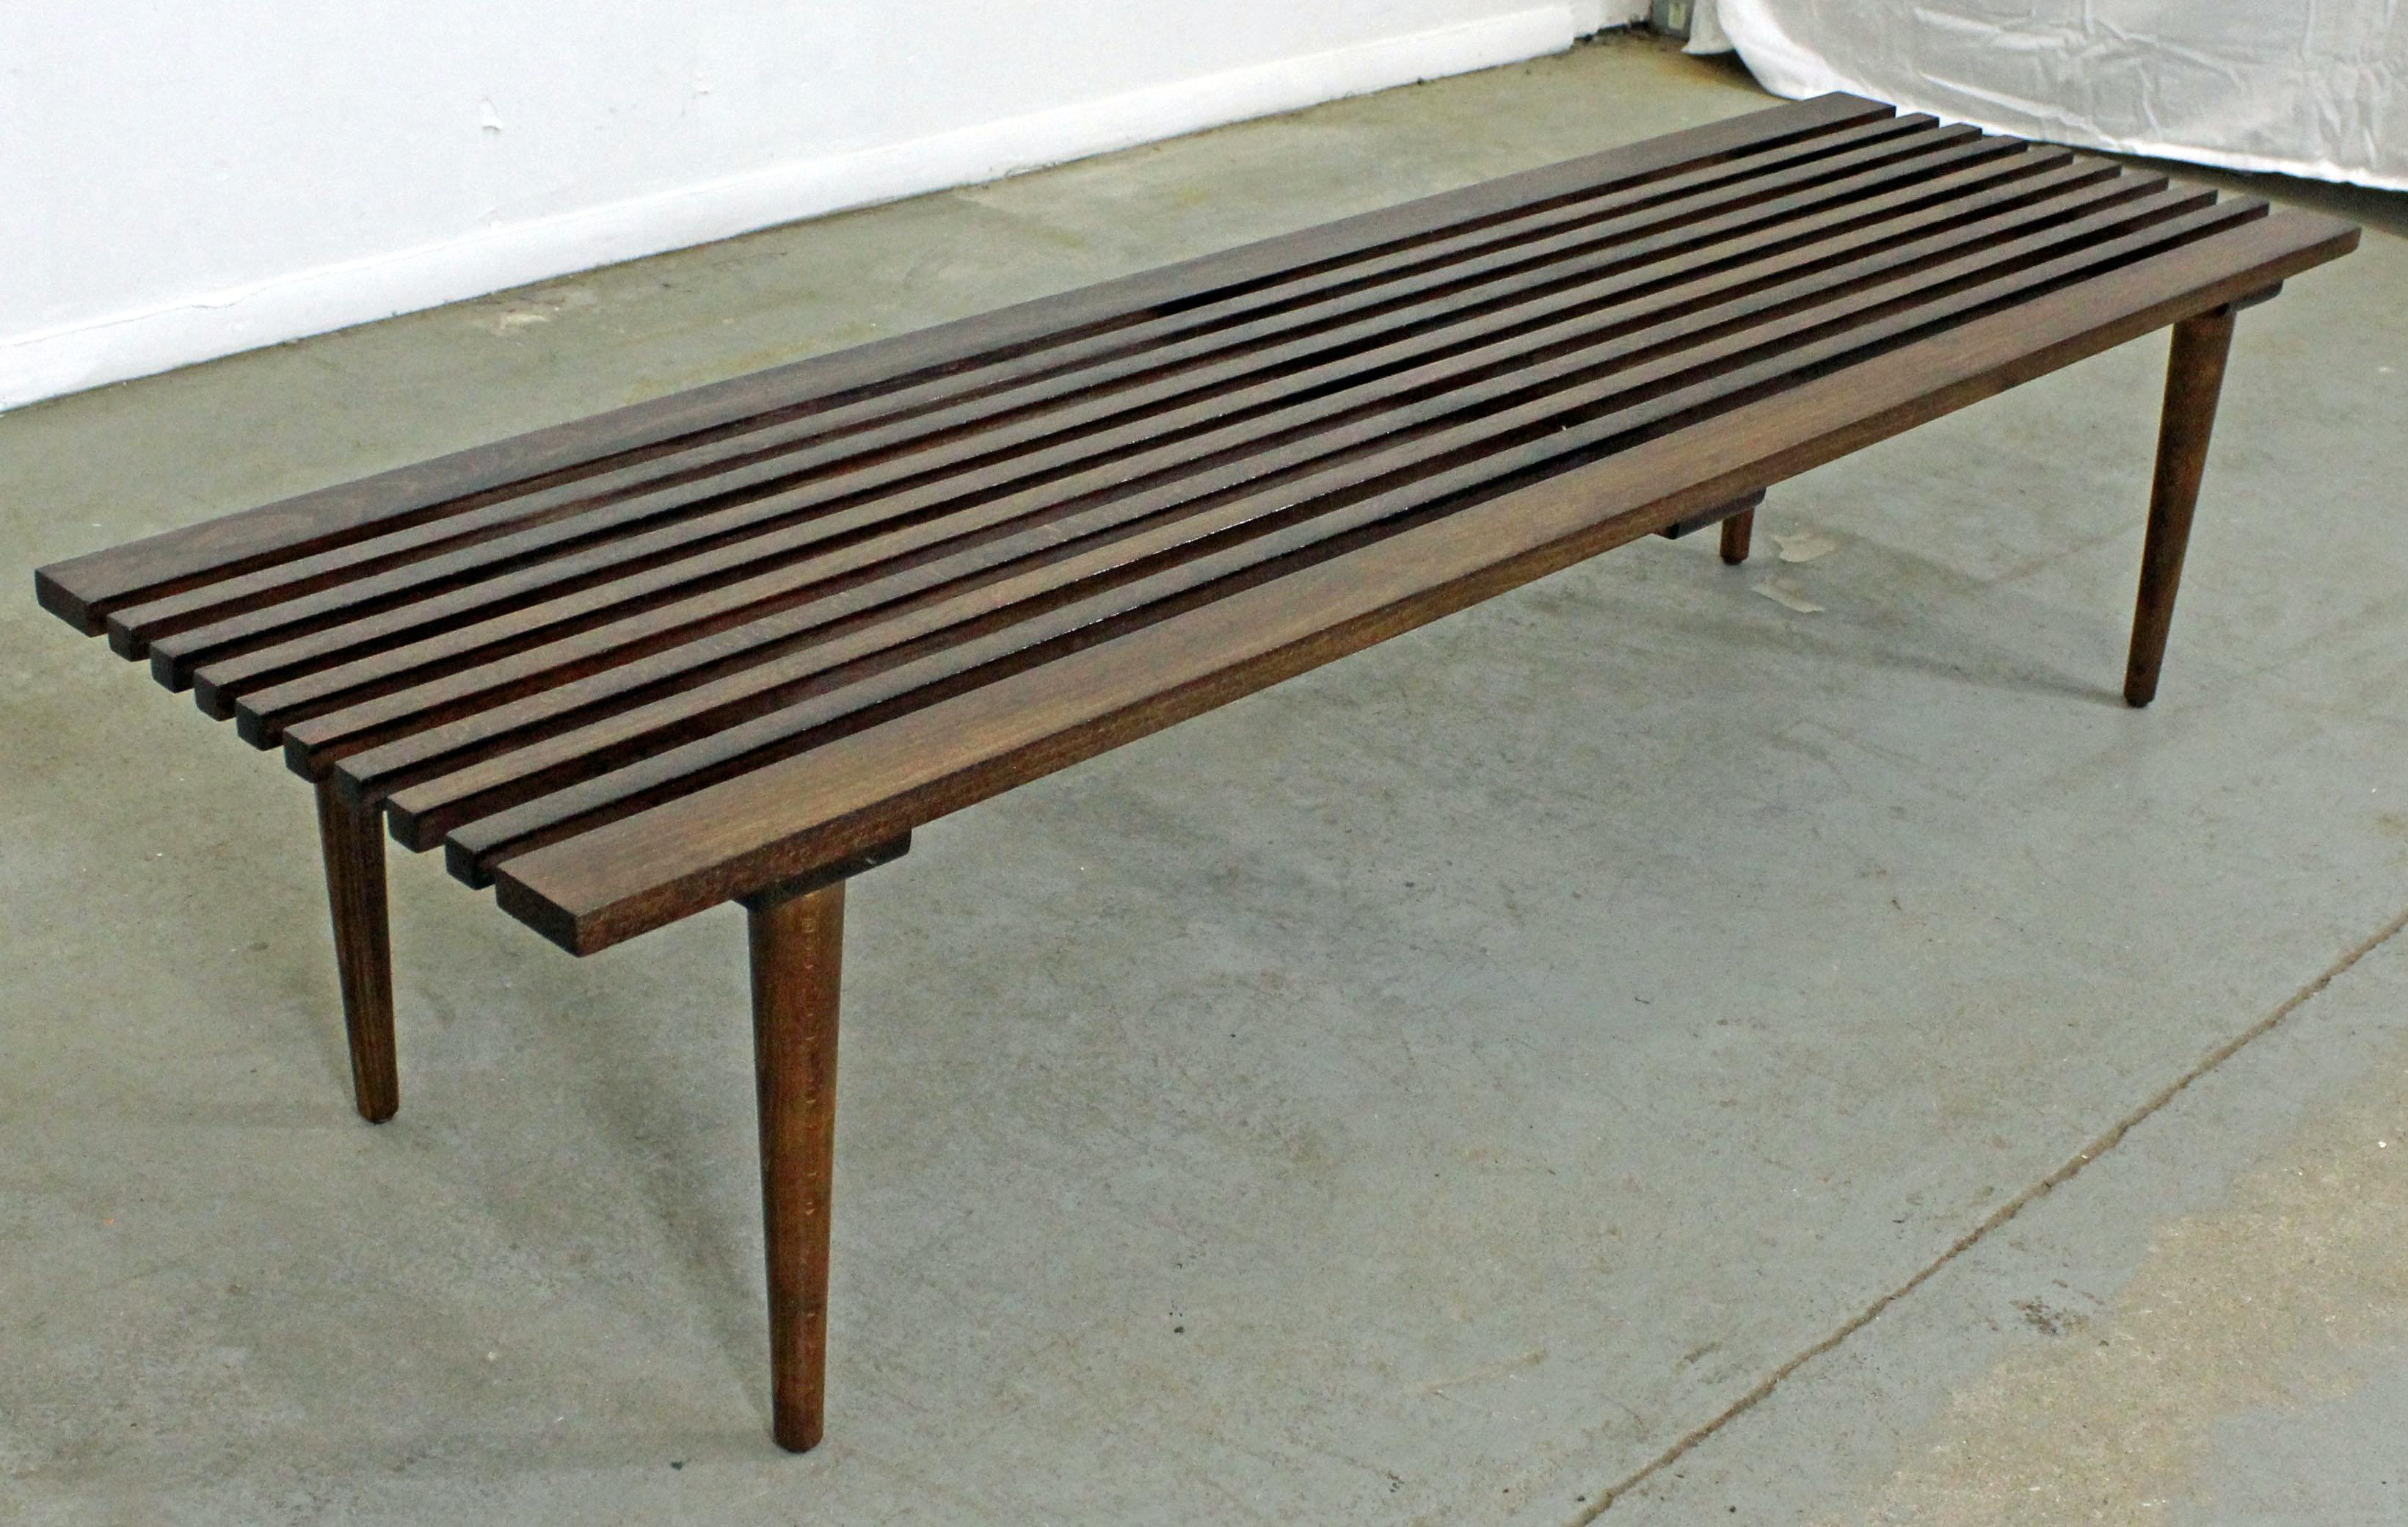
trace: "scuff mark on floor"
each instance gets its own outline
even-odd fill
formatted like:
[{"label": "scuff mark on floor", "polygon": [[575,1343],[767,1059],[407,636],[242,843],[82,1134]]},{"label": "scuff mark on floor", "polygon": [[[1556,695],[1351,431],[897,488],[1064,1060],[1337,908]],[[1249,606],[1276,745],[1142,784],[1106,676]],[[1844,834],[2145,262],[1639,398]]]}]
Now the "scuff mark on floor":
[{"label": "scuff mark on floor", "polygon": [[1461,1375],[1431,1381],[1422,1386],[1420,1392],[1426,1395],[1442,1394],[1449,1390],[1504,1376],[1542,1362],[1548,1354],[1545,1347],[1537,1347],[1520,1355],[1489,1363]]},{"label": "scuff mark on floor", "polygon": [[1791,535],[1776,535],[1772,538],[1779,547],[1779,560],[1784,563],[1796,564],[1811,562],[1839,550],[1841,542],[1818,531],[1807,530]]},{"label": "scuff mark on floor", "polygon": [[1801,613],[1822,612],[1825,607],[1808,597],[1804,590],[1790,580],[1773,576],[1753,585],[1753,591],[1770,598],[1794,612]]}]

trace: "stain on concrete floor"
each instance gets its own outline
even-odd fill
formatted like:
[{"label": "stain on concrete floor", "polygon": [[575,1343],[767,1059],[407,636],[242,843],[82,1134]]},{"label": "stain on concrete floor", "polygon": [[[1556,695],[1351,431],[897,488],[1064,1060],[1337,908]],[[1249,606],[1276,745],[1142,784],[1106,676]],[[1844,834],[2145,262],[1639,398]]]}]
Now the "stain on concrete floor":
[{"label": "stain on concrete floor", "polygon": [[2395,1045],[2370,1068],[2361,1086],[2309,1122],[2272,1161],[2237,1184],[2225,1208],[2175,1218],[2157,1230],[2139,1271],[2100,1313],[2088,1317],[2045,1294],[2014,1304],[2049,1343],[2021,1349],[1955,1395],[1913,1462],[1899,1470],[1864,1521],[1954,1527],[2172,1520],[2176,1508],[2200,1502],[2200,1477],[2214,1462],[2219,1430],[2257,1410],[2302,1408],[2345,1395],[2368,1380],[2371,1361],[2396,1361],[2408,1339],[2408,1046]]}]

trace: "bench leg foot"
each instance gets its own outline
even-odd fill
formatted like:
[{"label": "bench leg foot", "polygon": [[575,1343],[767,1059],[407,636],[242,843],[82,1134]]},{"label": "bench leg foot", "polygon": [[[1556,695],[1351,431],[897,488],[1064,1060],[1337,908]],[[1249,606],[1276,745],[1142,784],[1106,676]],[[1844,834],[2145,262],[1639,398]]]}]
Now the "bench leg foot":
[{"label": "bench leg foot", "polygon": [[782,899],[772,893],[748,901],[773,1390],[773,1433],[778,1444],[792,1451],[807,1451],[822,1438],[839,981],[844,884],[840,881]]},{"label": "bench leg foot", "polygon": [[2146,706],[2155,697],[2233,328],[2233,310],[2229,306],[2182,321],[2173,326],[2159,439],[2124,694],[2130,706]]},{"label": "bench leg foot", "polygon": [[339,799],[328,782],[321,781],[317,794],[319,826],[358,1112],[367,1121],[380,1124],[394,1116],[398,1106],[397,1061],[394,1044],[390,943],[381,824],[375,809],[355,807]]},{"label": "bench leg foot", "polygon": [[1720,528],[1720,558],[1727,565],[1740,565],[1747,559],[1751,546],[1754,510],[1750,509],[1733,515],[1722,522]]}]

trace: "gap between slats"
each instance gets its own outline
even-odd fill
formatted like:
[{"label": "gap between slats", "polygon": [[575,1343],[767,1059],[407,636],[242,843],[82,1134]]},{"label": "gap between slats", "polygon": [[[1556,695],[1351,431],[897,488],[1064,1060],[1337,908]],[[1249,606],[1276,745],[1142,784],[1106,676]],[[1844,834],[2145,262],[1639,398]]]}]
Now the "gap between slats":
[{"label": "gap between slats", "polygon": [[[874,533],[880,519],[932,516],[959,508],[960,497],[1009,489],[1020,478],[1058,475],[1088,458],[1108,459],[1112,450],[1176,436],[1161,415],[1140,414],[1107,440],[1055,426],[1068,439],[1034,457],[1011,454],[982,473],[939,470],[901,511],[849,479],[798,505],[785,498],[755,502],[549,562],[446,596],[421,598],[388,615],[354,618],[320,635],[306,636],[207,665],[198,674],[205,709],[222,714],[229,701],[252,687],[278,685],[303,674],[345,661],[348,655],[383,650],[523,607],[551,593],[608,581],[616,569],[724,546],[733,550],[715,560],[724,583],[753,571],[746,550],[792,522],[810,521],[843,533]],[[1273,394],[1250,407],[1255,411],[1295,402],[1294,380],[1254,382]],[[1211,427],[1216,399],[1224,415],[1235,408],[1226,391],[1209,391],[1188,409],[1204,411],[1196,427]],[[2016,144],[1966,144],[1967,155],[2011,154]],[[2060,151],[2048,151],[2020,171],[2031,174],[2066,160]],[[843,519],[848,495],[874,507]],[[611,617],[607,601],[595,601],[588,625]],[[1910,206],[1920,193],[1911,185],[1898,205]],[[821,533],[807,526],[799,532],[807,543]],[[557,629],[536,632],[526,641],[558,634]],[[1716,266],[1706,259],[1683,274]]]},{"label": "gap between slats", "polygon": [[[1441,459],[1422,465],[1410,484],[1384,489],[1407,500],[1440,501],[1440,511],[1570,467],[1669,425],[1694,422],[1704,405],[1726,408],[1912,339],[1938,325],[1956,323],[2158,251],[2241,219],[2263,214],[2262,204],[2234,203],[2190,213],[2155,228],[2000,273],[1989,267],[1936,275],[1928,291],[1902,296],[1876,295],[1853,315],[1803,328],[1800,337],[1825,332],[1830,337],[1781,351],[1748,367],[1657,399],[1644,420],[1612,416],[1569,430],[1525,431],[1500,454],[1492,446],[1465,462]],[[482,860],[648,804],[799,749],[792,736],[768,752],[750,745],[756,738],[731,735],[691,742],[651,760],[652,779],[591,781],[564,792],[559,802],[522,801],[493,819],[453,833],[454,843]],[[756,729],[808,726],[805,717],[771,713],[750,724]],[[627,791],[621,799],[587,809],[597,785]],[[397,828],[414,820],[411,802],[399,797],[393,803]],[[917,704],[939,696],[934,689],[897,696]],[[696,749],[719,754],[700,762],[678,755]],[[569,814],[540,827],[534,818],[566,808]],[[1140,607],[1126,614],[1157,619],[1163,612]],[[494,801],[491,790],[461,800]],[[1087,616],[1082,628],[1109,625]],[[640,765],[620,772],[642,774]]]},{"label": "gap between slats", "polygon": [[[1167,516],[1211,517],[1234,489],[1257,496],[1275,480],[1234,480],[1226,472],[1052,519],[928,562],[883,556],[867,570],[888,569],[872,581],[836,584],[826,557],[752,582],[785,590],[790,606],[718,635],[711,631],[639,661],[582,675],[552,665],[617,631],[624,642],[659,641],[655,624],[676,627],[676,606],[527,653],[297,727],[290,747],[302,772],[351,753],[364,732],[410,714],[408,707],[491,699],[474,688],[481,682],[506,683],[514,660],[552,674],[563,686],[535,690],[495,709],[481,708],[354,760],[346,776],[366,789],[397,787],[464,749],[531,739],[602,704],[630,704],[666,686],[699,682],[738,661],[773,659],[801,642],[827,640],[867,620],[896,619],[939,593],[1015,575],[1026,583],[1032,562],[1051,565],[1083,542],[1147,533]],[[2056,198],[1910,242],[1856,237],[1727,272],[1722,281],[1648,302],[1616,305],[1614,318],[1588,322],[1590,347],[1540,345],[1521,359],[1563,359],[1562,377],[1572,381],[1604,362],[1625,367],[1677,339],[1692,339],[1846,292],[1899,266],[2014,233],[2025,233],[2145,194],[2164,185],[2160,177],[2124,176],[2101,166],[2066,170]],[[1317,455],[1299,457],[1292,472],[1322,471],[1351,456],[1346,437],[1324,438]],[[1440,394],[1438,411],[1462,411],[1463,393]],[[1630,338],[1602,356],[1593,343],[1618,336]],[[685,601],[708,611],[714,596]]]},{"label": "gap between slats", "polygon": [[[1050,508],[1076,513],[1078,477],[1039,494],[1012,496],[827,551],[813,526],[752,541],[734,551],[684,565],[699,576],[720,566],[770,570],[668,603],[651,603],[631,580],[523,610],[507,620],[492,621],[307,673],[245,696],[236,707],[246,736],[265,743],[288,725],[348,705],[322,726],[303,727],[308,757],[334,756],[322,749],[363,745],[354,733],[400,722],[415,694],[429,704],[460,705],[511,685],[540,684],[547,670],[566,681],[570,663],[598,666],[615,650],[622,660],[812,598],[811,588],[877,548],[883,562],[942,541],[977,539],[991,527],[1024,522]],[[2071,217],[2105,197],[2132,196],[2163,182],[2142,176],[2093,192],[2084,189],[2117,174],[2113,166],[2088,161],[2049,169],[2044,158],[2028,180],[1974,192],[1948,204],[1818,242],[1786,238],[1767,246],[1785,252],[1742,265],[1735,257],[1704,263],[1706,276],[1672,290],[1670,281],[1637,281],[1611,291],[1530,304],[1492,321],[1398,341],[1377,368],[1358,373],[1374,381],[1414,359],[1458,355],[1485,339],[1493,362],[1461,374],[1468,381],[1558,355],[1625,331],[1641,317],[1676,315],[1754,289],[1777,278],[1820,269],[1854,252],[1888,248],[1921,233],[1968,223],[1983,212],[2059,197],[2021,220],[2028,225]],[[563,641],[549,640],[589,611],[607,607],[638,612]],[[1191,480],[1211,459],[1190,452],[1170,454]],[[1106,472],[1123,497],[1134,493],[1135,473]],[[1259,445],[1274,434],[1267,427],[1235,436]],[[445,684],[440,675],[465,670],[460,683]],[[384,704],[374,697],[402,689]]]},{"label": "gap between slats", "polygon": [[[179,688],[196,663],[276,642],[281,634],[327,627],[601,540],[821,483],[830,494],[847,492],[865,469],[883,469],[887,483],[914,469],[910,454],[968,438],[970,432],[1017,428],[1023,452],[1045,439],[1046,408],[1111,409],[1111,391],[1090,399],[1082,370],[1052,397],[988,416],[965,404],[934,431],[879,418],[868,437],[844,430],[826,437],[817,421],[793,454],[591,504],[550,506],[537,524],[361,576],[344,576],[203,625],[197,596],[169,611],[129,610],[118,618],[129,647],[149,641],[161,681]],[[1457,270],[1460,260],[1491,245],[1424,256],[1405,273],[1427,270],[1417,280],[1385,285],[1357,275],[1322,301],[1340,303],[1333,312],[1368,311],[1534,271],[1653,228],[1696,222],[1769,199],[1777,192],[1859,176],[1872,167],[1938,155],[1976,139],[1969,129],[1930,130],[1928,118],[1881,123],[1885,137],[1849,151],[1843,141],[1771,178],[1756,174],[1676,196],[1681,180],[1667,181],[1637,212],[1615,207],[1579,219],[1572,227],[1527,248],[1508,242]],[[1248,314],[1260,343],[1291,342],[1294,296],[1264,314]],[[1126,384],[1221,358],[1211,351],[1178,365],[1133,371]],[[2008,140],[1991,140],[1968,153],[2011,152],[2022,147]]]},{"label": "gap between slats", "polygon": [[[923,390],[975,390],[994,384],[980,378],[1033,358],[1062,354],[1114,334],[1337,271],[1673,180],[1817,150],[1813,141],[1880,125],[1894,115],[1889,107],[1838,96],[1762,111],[1759,135],[1685,158],[1622,168],[1617,151],[1467,189],[1477,202],[1482,192],[1543,184],[1568,171],[1596,175],[1593,180],[1382,238],[1375,230],[1399,219],[1411,225],[1420,206],[1463,199],[1462,191],[1194,261],[1105,286],[1154,295],[1030,334],[1027,323],[1078,294],[1025,304],[1000,327],[1020,331],[1020,338],[980,345],[858,383],[766,404],[750,414],[619,449],[280,549],[95,599],[81,618],[103,619],[138,605],[169,605],[190,593],[206,608],[212,587],[261,573],[273,584],[295,563],[318,560],[320,568],[300,572],[305,582],[347,555],[382,567],[503,532],[513,518],[535,519],[559,511],[557,503],[512,507],[513,498],[613,491],[602,479],[633,481],[709,469],[712,457],[742,458],[754,448],[747,439],[795,423]],[[1299,257],[1275,268],[1234,278],[1222,273],[1231,261],[1276,246],[1295,249]],[[112,640],[129,656],[141,656],[146,639],[136,619],[112,628]],[[1154,287],[1193,268],[1197,289],[1165,297]],[[989,315],[945,327],[972,330],[1006,315]],[[241,603],[243,591],[221,588],[221,595]],[[1696,131],[1706,138],[1723,135],[1720,125]],[[1321,240],[1336,244],[1319,253],[1306,253]],[[397,536],[372,549],[359,543]]]}]

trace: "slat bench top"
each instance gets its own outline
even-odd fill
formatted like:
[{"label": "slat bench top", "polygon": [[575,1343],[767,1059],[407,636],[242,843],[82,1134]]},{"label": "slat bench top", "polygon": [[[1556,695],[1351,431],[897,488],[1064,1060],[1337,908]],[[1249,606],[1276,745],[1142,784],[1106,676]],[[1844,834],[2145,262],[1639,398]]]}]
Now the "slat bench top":
[{"label": "slat bench top", "polygon": [[583,954],[732,899],[746,904],[775,1439],[798,1451],[822,1440],[826,1395],[837,1041],[846,878],[904,851],[913,828],[961,807],[1638,537],[1721,525],[1723,559],[1744,560],[1756,502],[1770,483],[2154,328],[2173,328],[2124,697],[2154,697],[2237,310],[2357,242],[2348,225],[1836,95],[1761,112],[524,436],[39,569],[41,599],[312,780],[358,1112],[382,1122],[400,1105],[382,832],[427,849],[559,944]]},{"label": "slat bench top", "polygon": [[40,569],[41,601],[312,777],[384,812],[399,842],[429,849],[555,942],[580,953],[869,855],[936,817],[2153,329],[2258,293],[2355,245],[2349,225],[1835,94],[1742,117],[548,429]]}]

